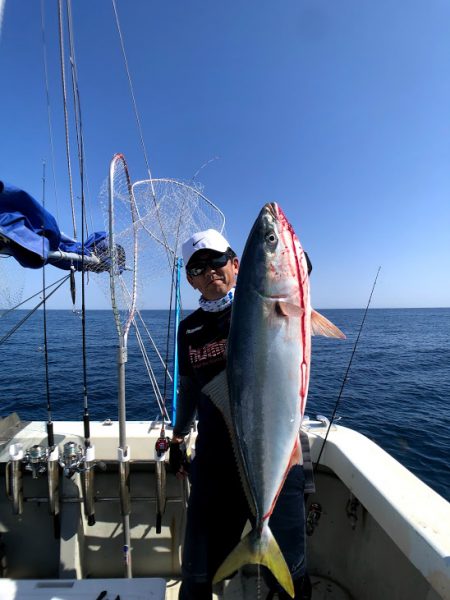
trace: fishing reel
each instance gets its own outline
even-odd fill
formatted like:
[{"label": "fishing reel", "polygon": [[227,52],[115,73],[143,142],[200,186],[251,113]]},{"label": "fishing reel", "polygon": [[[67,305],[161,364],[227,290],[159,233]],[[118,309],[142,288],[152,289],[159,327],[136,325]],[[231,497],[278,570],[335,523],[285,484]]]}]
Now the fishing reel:
[{"label": "fishing reel", "polygon": [[31,472],[33,479],[37,479],[45,474],[48,479],[48,493],[49,511],[51,515],[56,516],[59,514],[59,482],[58,459],[58,446],[43,446],[38,444],[32,445],[25,453],[22,448],[22,444],[12,444],[9,449],[10,459],[7,466],[6,480],[7,494],[13,504],[13,514],[21,514],[23,509],[22,464],[25,470]]},{"label": "fishing reel", "polygon": [[170,438],[164,435],[163,431],[160,436],[157,440],[155,444],[155,456],[156,460],[164,460],[166,452],[169,450],[170,444]]},{"label": "fishing reel", "polygon": [[26,470],[31,471],[33,479],[36,479],[47,472],[50,453],[50,448],[35,444],[28,449],[23,457],[22,461]]},{"label": "fishing reel", "polygon": [[64,475],[68,478],[72,478],[76,472],[81,474],[81,478],[83,494],[83,499],[85,514],[89,527],[96,524],[94,504],[95,500],[94,495],[94,468],[97,464],[95,460],[95,447],[90,445],[84,448],[75,442],[71,441],[64,444],[62,456],[59,463],[63,470]]},{"label": "fishing reel", "polygon": [[64,443],[62,456],[59,462],[66,477],[71,478],[76,473],[84,473],[93,468],[87,456],[89,448],[85,451],[82,446],[72,441]]}]

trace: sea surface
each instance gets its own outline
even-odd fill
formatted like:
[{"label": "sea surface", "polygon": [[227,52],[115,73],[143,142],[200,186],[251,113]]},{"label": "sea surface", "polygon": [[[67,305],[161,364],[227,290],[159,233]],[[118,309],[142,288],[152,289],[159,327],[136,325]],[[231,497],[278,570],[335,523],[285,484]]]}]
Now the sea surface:
[{"label": "sea surface", "polygon": [[[371,309],[368,313],[337,411],[340,424],[354,429],[368,436],[444,497],[450,499],[450,308],[436,309]],[[43,311],[36,312],[10,337],[1,344],[2,337],[26,315],[26,311],[16,311],[0,318],[0,415],[5,416],[15,410],[23,420],[46,420],[48,397],[53,420],[80,420],[83,414],[82,321],[78,312],[47,310],[47,333],[49,384],[49,397],[46,393]],[[320,311],[347,334],[345,341],[314,336],[310,387],[306,414],[331,416],[341,388],[364,313],[361,309]],[[93,420],[117,419],[117,368],[116,364],[117,332],[111,311],[88,311],[86,315],[86,357],[89,412]],[[154,419],[160,412],[133,330],[128,342],[128,363],[126,368],[127,414],[129,420]],[[174,328],[167,311],[142,311],[143,319],[163,358],[168,356],[171,371],[173,349],[167,333]],[[142,326],[140,326],[161,391],[165,386],[168,412],[172,415],[172,386]]]}]

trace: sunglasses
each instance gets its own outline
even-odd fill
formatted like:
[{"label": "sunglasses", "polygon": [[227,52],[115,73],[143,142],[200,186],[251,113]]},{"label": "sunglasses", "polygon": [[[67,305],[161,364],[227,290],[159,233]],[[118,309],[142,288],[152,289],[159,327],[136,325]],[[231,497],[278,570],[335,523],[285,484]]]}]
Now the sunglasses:
[{"label": "sunglasses", "polygon": [[222,254],[206,257],[202,259],[197,260],[189,265],[186,269],[187,274],[192,277],[195,277],[203,274],[208,267],[212,269],[221,268],[225,266],[231,257],[231,255],[228,251]]}]

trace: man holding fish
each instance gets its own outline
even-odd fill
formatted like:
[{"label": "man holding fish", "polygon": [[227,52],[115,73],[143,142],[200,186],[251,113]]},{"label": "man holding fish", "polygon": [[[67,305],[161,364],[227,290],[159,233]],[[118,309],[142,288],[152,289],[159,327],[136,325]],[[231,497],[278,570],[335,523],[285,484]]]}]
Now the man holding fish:
[{"label": "man holding fish", "polygon": [[[299,432],[308,390],[312,332],[342,338],[341,331],[310,307],[308,261],[290,224],[276,203],[264,205],[251,231],[240,263],[225,238],[215,230],[200,231],[182,245],[188,282],[201,293],[200,308],[181,322],[179,332],[179,356],[180,386],[171,452],[172,467],[177,468],[178,449],[197,413],[198,429],[195,458],[191,468],[191,493],[189,501],[183,560],[183,579],[179,600],[211,600],[213,583],[231,575],[246,564],[264,565],[264,578],[271,589],[277,590],[279,598],[309,599],[311,591],[305,560],[304,474]],[[254,528],[240,540],[247,519]]]}]

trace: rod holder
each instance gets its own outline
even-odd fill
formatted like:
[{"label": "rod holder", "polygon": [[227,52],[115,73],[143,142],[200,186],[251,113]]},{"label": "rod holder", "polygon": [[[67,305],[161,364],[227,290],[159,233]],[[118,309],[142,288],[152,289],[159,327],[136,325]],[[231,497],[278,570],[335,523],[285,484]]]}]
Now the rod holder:
[{"label": "rod holder", "polygon": [[13,514],[17,515],[21,515],[23,511],[23,484],[22,461],[24,457],[23,445],[21,443],[18,443],[10,445],[9,450],[10,461],[7,464],[6,475],[5,479],[6,483],[6,492],[8,497],[12,502]]}]

